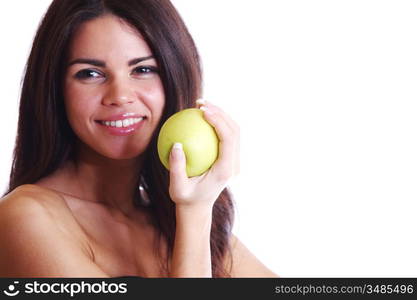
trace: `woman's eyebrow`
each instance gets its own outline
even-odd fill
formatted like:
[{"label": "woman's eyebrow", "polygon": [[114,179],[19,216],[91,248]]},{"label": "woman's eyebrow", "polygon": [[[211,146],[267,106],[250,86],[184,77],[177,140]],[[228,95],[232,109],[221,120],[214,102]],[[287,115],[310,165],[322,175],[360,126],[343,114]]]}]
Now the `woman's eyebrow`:
[{"label": "woman's eyebrow", "polygon": [[153,59],[154,57],[152,55],[150,56],[137,58],[133,59],[128,62],[128,66],[131,66],[146,60]]},{"label": "woman's eyebrow", "polygon": [[[67,65],[70,66],[77,63],[82,64],[88,64],[93,65],[99,67],[105,67],[106,65],[106,63],[104,61],[95,59],[83,58],[78,58],[73,60]],[[151,55],[152,56],[141,57],[132,59],[128,61],[128,66],[131,66],[146,60],[152,59],[155,58]]]},{"label": "woman's eyebrow", "polygon": [[82,58],[78,58],[73,60],[67,65],[70,66],[76,64],[88,64],[93,65],[99,67],[105,67],[105,65],[106,65],[104,61],[94,59]]}]

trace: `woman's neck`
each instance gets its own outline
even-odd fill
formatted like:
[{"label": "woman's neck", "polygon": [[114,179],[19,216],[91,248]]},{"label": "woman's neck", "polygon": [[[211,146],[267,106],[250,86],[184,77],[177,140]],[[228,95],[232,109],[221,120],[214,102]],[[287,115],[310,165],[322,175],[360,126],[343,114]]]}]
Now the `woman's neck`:
[{"label": "woman's neck", "polygon": [[77,198],[88,201],[93,201],[105,205],[111,209],[119,211],[128,217],[135,210],[133,200],[135,188],[139,192],[137,185],[139,181],[141,162],[141,158],[118,160],[106,158],[94,152],[82,150],[84,151],[78,151],[74,160],[66,162],[64,166],[56,173],[54,184],[57,190]]}]

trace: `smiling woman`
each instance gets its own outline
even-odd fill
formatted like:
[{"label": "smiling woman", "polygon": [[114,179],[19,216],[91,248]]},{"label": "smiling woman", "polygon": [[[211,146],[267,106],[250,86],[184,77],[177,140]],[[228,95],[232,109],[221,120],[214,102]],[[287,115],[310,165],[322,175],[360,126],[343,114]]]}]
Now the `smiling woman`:
[{"label": "smiling woman", "polygon": [[109,14],[86,23],[79,27],[70,43],[68,56],[69,66],[65,73],[64,96],[67,115],[70,126],[83,143],[103,156],[115,159],[131,159],[136,157],[146,149],[159,122],[163,111],[165,102],[163,86],[158,71],[158,65],[148,45],[140,33],[118,17]]},{"label": "smiling woman", "polygon": [[[28,61],[21,94],[18,131],[8,191],[0,202],[0,277],[109,277],[128,276],[159,277],[265,277],[277,276],[261,263],[231,232],[233,224],[233,203],[226,183],[238,172],[239,130],[234,121],[219,108],[208,102],[195,100],[201,97],[201,71],[197,50],[185,26],[172,4],[166,0],[54,0],[50,6],[37,32]],[[156,139],[163,122],[176,111],[195,106],[203,109],[205,118],[215,129],[220,141],[220,155],[209,171],[199,177],[187,178],[185,171],[186,158],[180,147],[171,151],[169,173],[157,158]]]}]

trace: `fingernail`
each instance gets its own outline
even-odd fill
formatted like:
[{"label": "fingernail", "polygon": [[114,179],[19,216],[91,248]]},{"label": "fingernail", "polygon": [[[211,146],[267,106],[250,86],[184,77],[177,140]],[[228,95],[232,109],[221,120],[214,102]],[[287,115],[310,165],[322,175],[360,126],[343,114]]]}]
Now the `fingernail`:
[{"label": "fingernail", "polygon": [[183,147],[182,143],[176,142],[175,144],[174,142],[173,149],[182,149]]},{"label": "fingernail", "polygon": [[177,142],[173,144],[172,149],[170,153],[171,157],[173,157],[175,159],[179,160],[183,159],[184,156],[183,147],[182,143]]},{"label": "fingernail", "polygon": [[197,100],[196,99],[196,103],[199,105],[203,105],[206,104],[206,100],[205,100],[201,98]]},{"label": "fingernail", "polygon": [[207,113],[208,114],[212,114],[212,111],[209,110],[208,107],[204,106],[201,106],[199,109],[203,110],[202,111]]}]

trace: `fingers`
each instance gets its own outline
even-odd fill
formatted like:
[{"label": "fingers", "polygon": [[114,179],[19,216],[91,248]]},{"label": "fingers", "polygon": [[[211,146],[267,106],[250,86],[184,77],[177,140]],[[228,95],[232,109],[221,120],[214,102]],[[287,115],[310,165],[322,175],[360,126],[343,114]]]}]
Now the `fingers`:
[{"label": "fingers", "polygon": [[175,143],[172,148],[170,153],[169,160],[170,185],[169,190],[170,188],[170,193],[172,197],[175,197],[184,190],[186,182],[188,178],[186,172],[186,158],[181,143]]},{"label": "fingers", "polygon": [[220,141],[219,153],[219,157],[216,163],[212,166],[212,171],[218,179],[220,181],[226,181],[235,175],[239,172],[239,154],[240,134],[239,126],[224,112],[218,107],[201,99],[197,100],[197,104],[204,112],[204,117],[215,129]]},{"label": "fingers", "polygon": [[223,110],[216,106],[202,99],[196,101],[199,108],[203,110],[205,119],[216,129],[216,133],[218,134],[220,141],[226,141],[231,134],[235,137],[238,137],[239,133],[239,127]]},{"label": "fingers", "polygon": [[239,128],[235,122],[225,113],[218,107],[210,103],[201,100],[197,102],[204,113],[204,117],[214,128],[220,140],[219,151],[219,157],[209,171],[199,176],[188,178],[186,172],[186,156],[180,144],[175,143],[171,150],[169,160],[170,180],[169,191],[171,199],[178,205],[190,205],[200,203],[213,204],[230,179],[236,175],[239,167]]},{"label": "fingers", "polygon": [[200,99],[196,100],[197,107],[201,109],[201,107],[203,111],[208,111],[210,112],[217,113],[230,128],[232,130],[236,132],[239,132],[239,127],[236,122],[231,119],[231,117],[226,114],[222,109],[203,99]]}]

